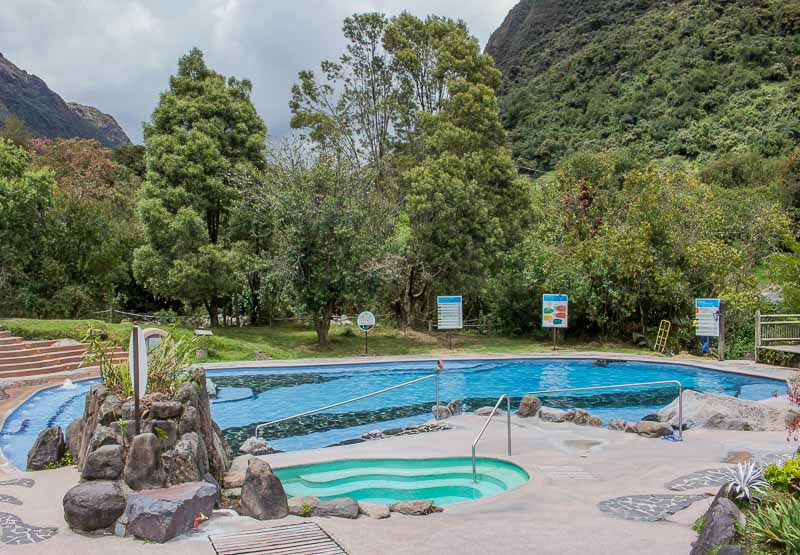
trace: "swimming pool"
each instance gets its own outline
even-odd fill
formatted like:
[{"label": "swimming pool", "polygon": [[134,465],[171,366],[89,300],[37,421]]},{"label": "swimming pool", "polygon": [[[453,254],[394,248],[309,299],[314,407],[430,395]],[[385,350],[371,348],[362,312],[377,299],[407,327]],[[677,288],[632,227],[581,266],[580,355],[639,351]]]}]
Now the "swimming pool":
[{"label": "swimming pool", "polygon": [[477,458],[478,481],[473,483],[471,457],[411,459],[361,459],[343,460],[274,469],[275,474],[279,477],[288,496],[311,496],[326,500],[342,497],[349,497],[359,501],[391,504],[400,501],[433,499],[435,505],[440,506],[479,499],[501,493],[520,486],[529,480],[529,475],[520,467],[512,463],[496,459],[481,457]]},{"label": "swimming pool", "polygon": [[[493,404],[501,394],[508,393],[516,404],[526,391],[677,379],[685,388],[726,394],[748,399],[761,399],[786,391],[785,383],[777,380],[722,372],[683,365],[645,362],[612,362],[607,366],[594,366],[591,360],[565,359],[448,360],[440,377],[439,392],[441,403],[460,398],[467,411]],[[218,385],[218,397],[212,401],[212,414],[234,448],[252,434],[256,424],[317,408],[405,382],[434,372],[435,361],[372,364],[211,370],[206,373]],[[429,421],[435,396],[433,381],[427,380],[386,394],[366,399],[325,412],[272,426],[261,432],[277,450],[289,450],[322,447],[353,439],[371,430],[403,427]],[[66,426],[83,413],[83,397],[95,380],[76,382],[73,389],[57,387],[40,391],[12,412],[0,431],[0,447],[8,459],[19,468],[24,468],[28,451],[41,428],[54,425]],[[543,397],[544,405],[562,408],[582,407],[606,420],[610,418],[637,420],[671,402],[678,395],[674,386],[660,386],[639,389],[561,394]]]}]

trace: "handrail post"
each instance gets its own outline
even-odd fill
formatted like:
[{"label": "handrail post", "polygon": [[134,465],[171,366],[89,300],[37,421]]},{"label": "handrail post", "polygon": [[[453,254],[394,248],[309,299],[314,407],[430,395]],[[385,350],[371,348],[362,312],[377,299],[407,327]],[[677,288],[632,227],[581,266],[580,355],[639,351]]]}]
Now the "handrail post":
[{"label": "handrail post", "polygon": [[472,468],[473,482],[477,482],[476,460],[476,446],[477,445],[473,444],[472,449]]},{"label": "handrail post", "polygon": [[436,408],[434,411],[434,416],[435,420],[439,421],[439,408],[438,410],[439,404],[439,372],[437,369],[437,373],[434,378],[435,386],[435,404]]},{"label": "handrail post", "polygon": [[506,394],[507,408],[507,424],[508,446],[508,456],[511,456],[511,404],[510,397]]},{"label": "handrail post", "polygon": [[679,424],[679,432],[678,434],[681,440],[683,440],[683,413],[682,392],[683,388],[682,387],[682,383],[678,382],[679,393],[678,402]]},{"label": "handrail post", "polygon": [[507,403],[507,415],[508,437],[508,454],[511,455],[511,411],[510,396],[506,394],[502,394],[498,399],[496,403],[472,445],[473,482],[477,482],[476,459],[476,447],[478,442],[480,441],[492,419],[497,412],[503,401],[505,399]]}]

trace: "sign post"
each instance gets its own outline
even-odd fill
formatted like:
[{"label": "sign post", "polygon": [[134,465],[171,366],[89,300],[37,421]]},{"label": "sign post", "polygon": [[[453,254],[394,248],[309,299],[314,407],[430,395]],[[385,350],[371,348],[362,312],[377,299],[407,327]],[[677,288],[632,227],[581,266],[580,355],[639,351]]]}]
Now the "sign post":
[{"label": "sign post", "polygon": [[357,318],[357,324],[360,329],[364,332],[365,342],[365,354],[368,354],[368,332],[375,326],[376,322],[376,317],[372,312],[368,311],[364,311],[359,314]]},{"label": "sign post", "polygon": [[693,326],[696,336],[709,338],[718,337],[718,356],[719,360],[724,360],[724,344],[723,307],[719,298],[699,298],[695,300],[695,316],[693,322]]},{"label": "sign post", "polygon": [[140,400],[147,388],[148,363],[146,342],[139,326],[134,326],[129,343],[128,359],[131,381],[133,385],[134,403],[134,432],[136,436],[140,433]]},{"label": "sign post", "polygon": [[458,330],[463,329],[463,311],[462,296],[437,296],[437,311],[438,319],[437,330],[448,330],[448,338],[449,348],[452,349],[452,341],[451,330],[455,329]]},{"label": "sign post", "polygon": [[557,329],[562,328],[566,329],[568,326],[568,295],[564,294],[544,294],[542,298],[542,327],[548,327],[553,329],[553,350],[557,350],[556,337]]}]

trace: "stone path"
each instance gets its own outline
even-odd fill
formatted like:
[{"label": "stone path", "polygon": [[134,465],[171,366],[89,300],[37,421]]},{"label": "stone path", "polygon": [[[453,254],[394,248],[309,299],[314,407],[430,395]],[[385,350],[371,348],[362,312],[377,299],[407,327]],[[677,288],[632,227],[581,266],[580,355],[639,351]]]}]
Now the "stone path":
[{"label": "stone path", "polygon": [[707,487],[719,487],[727,483],[731,478],[731,474],[729,468],[716,468],[697,471],[668,482],[665,487],[674,491],[682,491]]},{"label": "stone path", "polygon": [[0,494],[0,502],[5,503],[16,505],[22,505],[22,502],[17,498],[13,496],[9,495]]},{"label": "stone path", "polygon": [[20,545],[40,542],[48,539],[54,536],[57,532],[57,528],[51,527],[36,527],[23,522],[18,516],[8,513],[0,512],[0,543],[11,545]]},{"label": "stone path", "polygon": [[603,512],[613,517],[637,521],[647,521],[652,522],[666,519],[673,514],[706,497],[705,495],[668,495],[637,495],[620,497],[600,502],[597,507]]},{"label": "stone path", "polygon": [[0,486],[20,486],[29,488],[33,487],[35,483],[33,479],[25,478],[16,478],[11,480],[0,481]]}]

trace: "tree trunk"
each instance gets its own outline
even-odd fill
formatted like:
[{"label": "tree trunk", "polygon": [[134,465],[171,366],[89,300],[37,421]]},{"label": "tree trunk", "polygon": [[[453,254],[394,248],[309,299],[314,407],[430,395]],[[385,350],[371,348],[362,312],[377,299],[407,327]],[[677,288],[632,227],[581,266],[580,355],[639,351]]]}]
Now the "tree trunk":
[{"label": "tree trunk", "polygon": [[219,299],[215,297],[212,297],[207,304],[207,308],[209,313],[210,327],[214,327],[218,326],[219,322],[218,317]]},{"label": "tree trunk", "polygon": [[318,338],[318,345],[322,348],[330,348],[329,333],[332,313],[331,309],[327,308],[322,309],[321,314],[315,316],[314,320],[316,333]]}]

